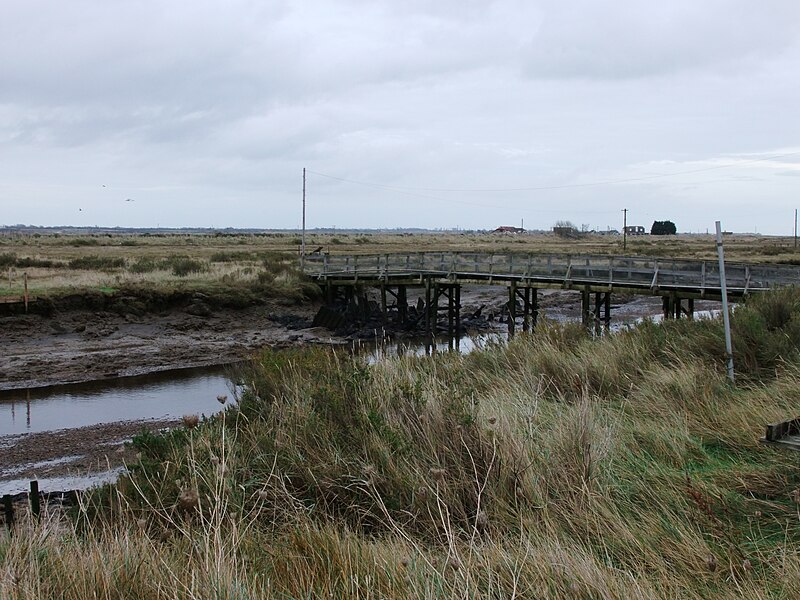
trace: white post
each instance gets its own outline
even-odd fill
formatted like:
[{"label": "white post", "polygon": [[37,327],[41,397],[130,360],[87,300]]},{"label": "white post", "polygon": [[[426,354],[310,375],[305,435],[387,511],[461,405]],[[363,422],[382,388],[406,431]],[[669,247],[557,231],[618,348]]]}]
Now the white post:
[{"label": "white post", "polygon": [[305,241],[306,219],[306,168],[303,168],[303,178],[302,201],[302,224],[301,247],[301,272],[304,268],[305,252]]},{"label": "white post", "polygon": [[719,262],[719,270],[723,317],[726,350],[727,362],[727,374],[732,383],[735,382],[733,359],[730,326],[730,317],[728,307],[726,278],[725,274],[724,255],[721,225],[720,221],[716,221],[716,240]]}]

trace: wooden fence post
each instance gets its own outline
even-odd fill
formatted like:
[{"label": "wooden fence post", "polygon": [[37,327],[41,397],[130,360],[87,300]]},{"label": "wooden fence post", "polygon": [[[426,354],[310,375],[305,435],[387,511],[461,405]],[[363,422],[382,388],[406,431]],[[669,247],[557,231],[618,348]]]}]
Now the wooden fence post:
[{"label": "wooden fence post", "polygon": [[33,516],[38,519],[41,511],[39,489],[37,480],[30,481],[30,499],[31,511]]},{"label": "wooden fence post", "polygon": [[3,502],[5,523],[10,532],[13,528],[14,518],[14,510],[13,506],[12,497],[10,494],[5,494],[3,497]]}]

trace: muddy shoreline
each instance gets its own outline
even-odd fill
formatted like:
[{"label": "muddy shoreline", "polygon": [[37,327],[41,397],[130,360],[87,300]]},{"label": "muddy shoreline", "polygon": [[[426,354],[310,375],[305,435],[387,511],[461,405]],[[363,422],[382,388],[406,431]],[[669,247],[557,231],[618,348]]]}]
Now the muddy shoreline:
[{"label": "muddy shoreline", "polygon": [[282,347],[295,344],[336,342],[328,330],[308,328],[315,309],[310,306],[285,307],[264,305],[237,309],[226,308],[209,311],[202,315],[176,308],[154,314],[119,314],[107,311],[72,310],[48,315],[33,314],[0,318],[0,340],[3,350],[0,360],[0,390],[23,389],[124,377],[152,372],[237,362],[245,359],[264,346]]}]

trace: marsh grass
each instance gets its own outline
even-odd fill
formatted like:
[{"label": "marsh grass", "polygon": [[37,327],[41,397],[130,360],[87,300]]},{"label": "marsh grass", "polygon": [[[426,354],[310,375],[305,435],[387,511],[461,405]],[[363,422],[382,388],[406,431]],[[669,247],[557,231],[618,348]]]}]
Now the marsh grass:
[{"label": "marsh grass", "polygon": [[230,598],[292,597],[435,598],[787,598],[800,586],[797,456],[758,443],[765,423],[796,417],[800,386],[798,290],[758,298],[733,312],[734,330],[750,335],[738,357],[757,356],[742,363],[737,387],[726,381],[723,355],[715,350],[722,329],[720,321],[650,323],[621,334],[592,340],[578,327],[549,326],[473,353],[393,358],[368,366],[358,357],[317,348],[265,352],[238,376],[245,389],[222,416],[162,435],[143,435],[134,440],[141,457],[119,484],[90,496],[71,529],[25,524],[30,533],[0,540],[1,591],[9,597]]}]

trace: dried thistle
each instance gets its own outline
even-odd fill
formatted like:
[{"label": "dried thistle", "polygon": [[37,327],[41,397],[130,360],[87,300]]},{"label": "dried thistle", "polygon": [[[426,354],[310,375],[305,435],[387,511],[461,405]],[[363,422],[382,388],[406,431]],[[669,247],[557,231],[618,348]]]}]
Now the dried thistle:
[{"label": "dried thistle", "polygon": [[218,395],[217,397],[217,401],[221,404],[225,404],[228,398],[228,396],[226,395]]},{"label": "dried thistle", "polygon": [[183,425],[189,429],[194,429],[199,423],[199,416],[195,414],[193,415],[184,415],[182,418]]},{"label": "dried thistle", "polygon": [[372,465],[366,465],[363,470],[363,475],[366,482],[371,485],[374,484],[377,474],[376,468]]},{"label": "dried thistle", "polygon": [[433,479],[439,481],[443,480],[446,474],[445,469],[439,468],[430,468],[430,474]]},{"label": "dried thistle", "polygon": [[706,565],[707,569],[711,572],[714,572],[717,568],[718,564],[715,555],[712,554],[707,557],[706,561]]},{"label": "dried thistle", "polygon": [[488,423],[491,425],[495,425],[497,421],[497,417],[493,416],[488,418]]},{"label": "dried thistle", "polygon": [[199,496],[196,490],[190,488],[182,491],[178,498],[178,504],[181,508],[185,510],[189,510],[193,509],[198,506],[199,500]]}]

